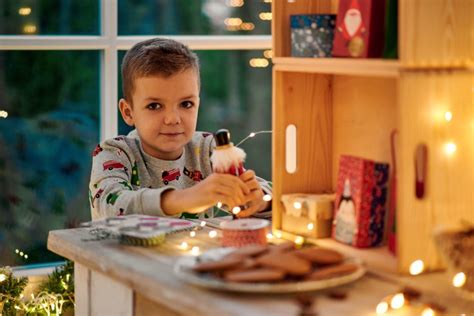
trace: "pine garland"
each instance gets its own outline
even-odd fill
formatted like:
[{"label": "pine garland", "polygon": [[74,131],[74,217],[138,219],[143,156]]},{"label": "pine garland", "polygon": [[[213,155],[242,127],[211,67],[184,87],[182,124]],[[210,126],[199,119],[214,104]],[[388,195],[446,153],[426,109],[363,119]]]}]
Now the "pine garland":
[{"label": "pine garland", "polygon": [[31,298],[23,298],[22,293],[28,282],[27,277],[15,278],[12,271],[9,267],[0,268],[0,306],[1,314],[9,316],[12,315],[61,315],[64,310],[74,307],[74,263],[68,260],[64,265],[57,267],[39,287],[36,295],[32,295]]},{"label": "pine garland", "polygon": [[26,277],[16,278],[13,275],[11,268],[9,266],[0,268],[0,280],[5,279],[0,282],[0,308],[3,304],[2,315],[8,316],[12,315],[16,315],[17,310],[14,308],[20,304],[20,296],[22,293],[28,282],[28,280]]}]

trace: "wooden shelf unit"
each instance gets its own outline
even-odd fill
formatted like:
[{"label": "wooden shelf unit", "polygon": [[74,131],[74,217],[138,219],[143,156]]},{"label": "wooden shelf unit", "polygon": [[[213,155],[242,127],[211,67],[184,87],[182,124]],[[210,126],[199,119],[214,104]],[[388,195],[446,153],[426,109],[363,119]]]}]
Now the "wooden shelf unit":
[{"label": "wooden shelf unit", "polygon": [[[397,148],[398,188],[397,197],[397,233],[398,255],[395,260],[385,248],[363,250],[353,249],[331,241],[321,241],[327,245],[360,254],[373,267],[382,266],[384,256],[389,270],[407,273],[410,263],[421,258],[428,270],[436,270],[444,266],[437,253],[432,237],[434,227],[441,224],[455,224],[462,218],[474,221],[474,113],[473,95],[474,77],[473,70],[474,50],[470,33],[474,24],[469,12],[473,12],[474,2],[461,0],[434,1],[412,0],[399,0],[399,60],[333,58],[329,59],[296,58],[290,57],[290,14],[337,13],[338,0],[298,0],[291,2],[283,0],[272,2],[273,62],[273,170],[273,230],[282,230],[283,205],[280,201],[281,194],[300,193],[320,193],[335,192],[339,155],[348,154],[391,163],[389,139],[391,130],[398,129]],[[415,197],[414,150],[419,143],[428,145],[428,173],[425,198],[420,200]],[[290,175],[285,168],[285,129],[290,123],[297,127],[297,171]],[[447,142],[455,142],[458,148],[454,155],[448,156],[442,151]],[[454,114],[451,122],[444,121],[443,116],[447,110]]]}]

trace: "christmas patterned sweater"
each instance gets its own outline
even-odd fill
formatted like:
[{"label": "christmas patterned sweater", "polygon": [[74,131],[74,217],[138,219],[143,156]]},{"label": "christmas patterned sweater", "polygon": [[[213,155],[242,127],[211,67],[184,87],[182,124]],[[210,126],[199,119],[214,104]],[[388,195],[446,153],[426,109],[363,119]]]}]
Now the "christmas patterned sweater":
[{"label": "christmas patterned sweater", "polygon": [[[93,152],[93,159],[89,189],[89,197],[92,220],[113,216],[129,214],[143,214],[161,216],[166,216],[161,207],[161,194],[167,190],[188,188],[201,181],[212,173],[210,157],[214,144],[212,133],[196,132],[190,142],[184,147],[184,151],[179,159],[172,161],[162,160],[151,156],[144,152],[136,131],[132,131],[128,136],[119,136],[105,141],[97,146]],[[196,218],[211,217],[228,214],[211,207],[205,212],[198,214],[183,213],[176,216]],[[263,179],[257,178],[263,190],[267,193],[271,193],[271,186]],[[270,216],[269,211],[258,215],[265,217]]]}]

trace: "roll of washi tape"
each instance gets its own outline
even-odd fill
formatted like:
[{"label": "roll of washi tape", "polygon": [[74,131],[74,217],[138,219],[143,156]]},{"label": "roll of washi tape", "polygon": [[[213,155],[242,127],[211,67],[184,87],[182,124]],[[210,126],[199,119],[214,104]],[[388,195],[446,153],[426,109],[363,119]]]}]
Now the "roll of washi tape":
[{"label": "roll of washi tape", "polygon": [[225,247],[241,247],[252,244],[262,245],[266,245],[267,243],[266,235],[269,224],[268,220],[253,218],[249,218],[245,219],[241,219],[223,222],[219,225],[222,230],[222,245]]},{"label": "roll of washi tape", "polygon": [[[150,223],[141,223],[135,226],[125,227],[120,228],[120,242],[124,244],[132,245],[137,246],[155,246],[160,244],[165,241],[166,233],[167,232],[163,230],[164,226],[160,223],[148,222]],[[169,227],[169,224],[166,225]]]}]

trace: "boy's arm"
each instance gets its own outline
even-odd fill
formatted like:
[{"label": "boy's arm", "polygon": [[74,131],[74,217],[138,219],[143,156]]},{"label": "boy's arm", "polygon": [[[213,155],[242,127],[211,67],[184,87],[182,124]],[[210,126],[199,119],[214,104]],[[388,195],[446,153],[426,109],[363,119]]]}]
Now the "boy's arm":
[{"label": "boy's arm", "polygon": [[132,185],[138,186],[139,184],[136,176],[138,171],[136,161],[133,161],[133,154],[123,140],[108,140],[101,144],[94,150],[93,157],[90,183],[89,184],[89,199],[92,219],[96,219],[128,214],[144,214],[162,216],[166,215],[161,208],[161,197],[162,193],[175,188],[167,187],[157,189],[141,188],[135,191]]},{"label": "boy's arm", "polygon": [[249,189],[241,179],[232,175],[214,173],[209,176],[192,187],[180,190],[168,191],[163,193],[161,199],[162,208],[167,214],[172,215],[183,211],[183,209],[191,213],[199,213],[220,202],[231,207],[239,205],[245,204],[246,200],[245,196],[251,193]]}]

